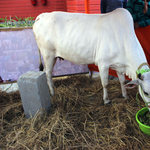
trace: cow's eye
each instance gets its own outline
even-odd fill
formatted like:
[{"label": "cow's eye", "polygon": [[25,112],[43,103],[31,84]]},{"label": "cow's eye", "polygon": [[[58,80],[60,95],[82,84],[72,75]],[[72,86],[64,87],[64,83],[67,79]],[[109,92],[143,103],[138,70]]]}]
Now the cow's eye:
[{"label": "cow's eye", "polygon": [[146,95],[148,95],[148,93],[146,92],[143,93]]}]

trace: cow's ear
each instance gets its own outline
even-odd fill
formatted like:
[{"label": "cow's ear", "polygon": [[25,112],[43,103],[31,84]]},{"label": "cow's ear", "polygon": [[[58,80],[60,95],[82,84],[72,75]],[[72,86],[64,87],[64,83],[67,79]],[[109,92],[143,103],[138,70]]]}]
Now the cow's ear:
[{"label": "cow's ear", "polygon": [[138,80],[133,80],[124,85],[124,86],[126,89],[130,89],[135,88],[138,84],[139,86],[139,80],[137,79]]}]

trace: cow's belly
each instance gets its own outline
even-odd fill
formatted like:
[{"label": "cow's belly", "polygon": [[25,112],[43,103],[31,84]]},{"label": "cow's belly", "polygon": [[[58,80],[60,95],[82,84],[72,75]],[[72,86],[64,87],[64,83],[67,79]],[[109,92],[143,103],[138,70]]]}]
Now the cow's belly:
[{"label": "cow's belly", "polygon": [[67,40],[63,40],[66,42],[60,41],[60,44],[57,40],[57,44],[55,44],[56,52],[56,56],[62,57],[63,58],[76,64],[91,64],[95,63],[95,59],[94,55],[95,49],[94,51],[94,46],[87,44],[84,40],[81,44],[81,42],[78,41],[80,40],[69,41],[66,39]]},{"label": "cow's belly", "polygon": [[83,50],[78,51],[80,50],[66,49],[65,47],[65,50],[63,49],[60,50],[60,49],[55,50],[57,51],[56,53],[56,57],[61,57],[67,60],[76,64],[82,65],[87,64],[91,64],[95,63],[92,52],[90,52],[87,50],[81,49]]}]

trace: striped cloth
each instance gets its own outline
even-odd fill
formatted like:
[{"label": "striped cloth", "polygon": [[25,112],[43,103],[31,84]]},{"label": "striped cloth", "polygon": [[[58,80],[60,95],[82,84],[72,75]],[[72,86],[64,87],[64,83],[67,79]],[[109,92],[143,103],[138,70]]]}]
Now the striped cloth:
[{"label": "striped cloth", "polygon": [[127,9],[131,14],[133,18],[134,22],[138,22],[139,23],[139,27],[145,27],[149,25],[150,25],[150,0],[148,3],[148,10],[145,14],[143,13],[144,5],[144,1],[140,0],[128,0],[127,7]]}]

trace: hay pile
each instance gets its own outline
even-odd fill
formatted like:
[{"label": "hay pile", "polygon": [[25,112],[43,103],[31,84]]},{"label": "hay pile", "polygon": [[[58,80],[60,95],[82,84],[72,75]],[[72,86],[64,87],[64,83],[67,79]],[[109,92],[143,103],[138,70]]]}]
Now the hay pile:
[{"label": "hay pile", "polygon": [[[82,150],[126,150],[139,149],[146,150],[150,149],[150,136],[147,135],[141,132],[135,119],[135,114],[140,108],[135,100],[137,89],[135,89],[128,91],[129,97],[128,101],[122,98],[120,85],[118,81],[109,81],[108,92],[112,103],[104,106],[102,98],[102,87],[99,79],[94,80],[89,78],[84,75],[80,75],[78,76],[72,76],[62,80],[57,80],[54,82],[55,86],[55,95],[52,100],[52,107],[49,115],[45,115],[41,116],[37,114],[35,118],[27,119],[24,116],[22,105],[19,92],[9,94],[2,92],[0,94],[0,148],[11,150]],[[143,102],[140,98],[140,104],[144,106]]]}]

